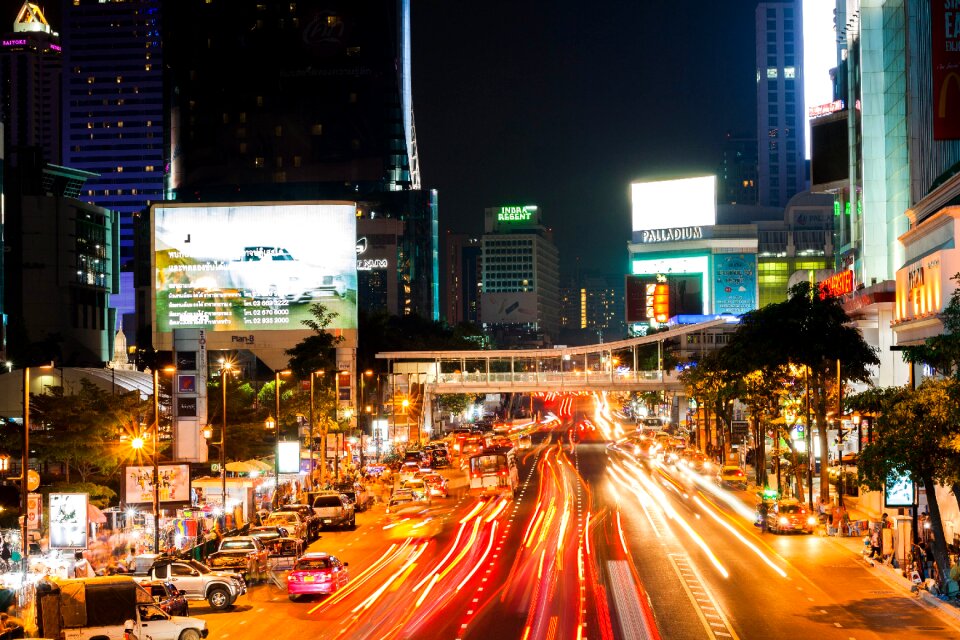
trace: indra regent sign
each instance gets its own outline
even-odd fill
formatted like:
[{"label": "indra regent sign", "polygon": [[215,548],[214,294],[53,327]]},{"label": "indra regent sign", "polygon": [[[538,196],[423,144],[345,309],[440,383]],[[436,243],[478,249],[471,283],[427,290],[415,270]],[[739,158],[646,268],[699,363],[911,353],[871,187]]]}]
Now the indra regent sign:
[{"label": "indra regent sign", "polygon": [[528,206],[502,206],[497,214],[497,222],[530,222],[537,211],[537,206],[526,205]]},{"label": "indra regent sign", "polygon": [[702,226],[694,226],[692,227],[680,227],[660,229],[651,229],[639,231],[641,243],[652,243],[678,241],[701,239],[704,237]]}]

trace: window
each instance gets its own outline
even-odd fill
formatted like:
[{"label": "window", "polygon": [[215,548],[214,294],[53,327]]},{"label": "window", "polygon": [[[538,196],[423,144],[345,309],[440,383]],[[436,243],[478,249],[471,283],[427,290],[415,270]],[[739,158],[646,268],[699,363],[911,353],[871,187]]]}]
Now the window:
[{"label": "window", "polygon": [[776,20],[774,19],[768,19],[767,22],[767,30],[770,31],[776,31],[777,26],[776,25]]},{"label": "window", "polygon": [[784,78],[789,79],[794,79],[796,76],[796,70],[794,66],[784,67]]},{"label": "window", "polygon": [[[767,61],[767,65],[770,66],[776,66],[777,64],[777,59],[775,55],[773,56],[768,56]],[[759,75],[759,70],[758,72],[758,77]]]},{"label": "window", "polygon": [[173,576],[188,576],[192,575],[192,570],[189,566],[181,564],[171,564],[170,567],[170,574]]},{"label": "window", "polygon": [[768,119],[768,126],[773,127],[777,126],[778,124],[778,117],[776,116],[770,116]]},{"label": "window", "polygon": [[777,80],[773,79],[768,79],[767,86],[768,91],[776,91],[778,88],[778,84]]},{"label": "window", "polygon": [[767,47],[767,54],[770,55],[776,55],[777,51],[776,44],[768,44]]},{"label": "window", "polygon": [[255,157],[253,163],[255,168],[262,168],[264,165],[264,158],[262,157]]},{"label": "window", "polygon": [[778,76],[778,69],[775,67],[768,67],[766,72],[768,80],[769,79],[776,79]]},{"label": "window", "polygon": [[771,138],[776,138],[778,135],[778,129],[776,128],[772,128],[768,130],[768,137]]}]

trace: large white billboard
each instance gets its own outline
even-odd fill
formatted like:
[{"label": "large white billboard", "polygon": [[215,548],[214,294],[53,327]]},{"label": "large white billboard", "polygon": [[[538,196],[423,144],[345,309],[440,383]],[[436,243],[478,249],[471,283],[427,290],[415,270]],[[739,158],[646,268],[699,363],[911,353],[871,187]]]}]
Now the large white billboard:
[{"label": "large white billboard", "polygon": [[88,494],[84,493],[50,493],[49,498],[49,547],[57,549],[82,549],[87,547],[88,514],[87,510]]},{"label": "large white billboard", "polygon": [[153,207],[153,248],[155,287],[155,332],[165,333],[177,328],[201,328],[216,332],[244,332],[264,330],[303,330],[302,320],[310,319],[310,305],[319,302],[337,316],[329,329],[355,329],[357,321],[356,213],[354,203],[303,202],[299,203],[260,203],[197,205],[158,204]]},{"label": "large white billboard", "polygon": [[537,311],[537,300],[535,292],[483,292],[481,296],[481,322],[496,324],[521,324],[536,323],[538,318]]},{"label": "large white billboard", "polygon": [[716,224],[716,176],[704,176],[684,179],[631,183],[632,207],[632,231],[654,229],[712,226]]}]

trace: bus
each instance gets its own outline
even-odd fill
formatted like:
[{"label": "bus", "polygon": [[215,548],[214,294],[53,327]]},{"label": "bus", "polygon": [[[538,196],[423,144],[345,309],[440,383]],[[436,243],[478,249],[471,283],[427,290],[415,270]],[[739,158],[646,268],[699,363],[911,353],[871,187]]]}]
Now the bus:
[{"label": "bus", "polygon": [[470,494],[489,495],[501,495],[513,498],[518,490],[519,482],[518,472],[513,448],[503,447],[484,451],[469,458],[469,470]]}]

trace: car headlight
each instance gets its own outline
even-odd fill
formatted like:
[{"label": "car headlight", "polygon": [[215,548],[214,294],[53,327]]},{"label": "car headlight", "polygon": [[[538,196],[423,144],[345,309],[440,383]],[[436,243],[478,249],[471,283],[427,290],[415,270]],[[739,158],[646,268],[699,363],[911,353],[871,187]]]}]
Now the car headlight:
[{"label": "car headlight", "polygon": [[785,525],[788,524],[788,519],[785,517],[780,517],[779,520],[779,524]]},{"label": "car headlight", "polygon": [[816,519],[813,517],[809,517],[807,520],[807,524],[812,526],[816,524]]}]

